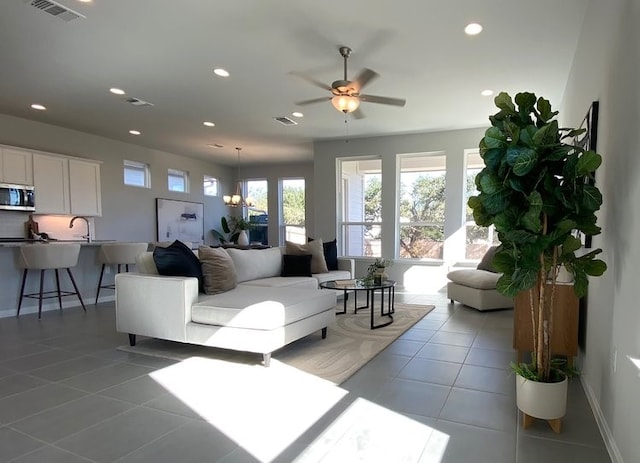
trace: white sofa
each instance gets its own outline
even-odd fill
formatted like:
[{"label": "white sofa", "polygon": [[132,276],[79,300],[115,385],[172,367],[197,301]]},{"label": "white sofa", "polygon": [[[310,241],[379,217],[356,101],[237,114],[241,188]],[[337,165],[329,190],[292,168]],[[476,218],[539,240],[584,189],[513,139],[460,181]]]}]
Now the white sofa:
[{"label": "white sofa", "polygon": [[272,352],[293,341],[320,330],[324,339],[329,324],[335,319],[336,291],[318,289],[319,282],[336,279],[353,279],[354,265],[353,259],[338,258],[339,269],[307,277],[281,277],[283,248],[274,247],[262,250],[227,249],[236,271],[238,284],[234,289],[215,295],[198,293],[198,279],[193,277],[174,277],[158,275],[152,252],[142,253],[137,260],[137,272],[116,274],[116,322],[118,331],[129,334],[130,344],[135,345],[137,335],[188,343],[263,354],[264,365],[268,366]]}]

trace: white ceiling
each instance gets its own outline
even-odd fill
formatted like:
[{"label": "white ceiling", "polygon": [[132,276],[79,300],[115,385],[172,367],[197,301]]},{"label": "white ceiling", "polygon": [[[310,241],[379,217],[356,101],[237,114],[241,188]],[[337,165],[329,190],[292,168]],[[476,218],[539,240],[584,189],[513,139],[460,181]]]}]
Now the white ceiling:
[{"label": "white ceiling", "polygon": [[[552,105],[559,107],[587,5],[585,0],[341,0],[94,0],[88,4],[73,0],[57,1],[87,17],[67,22],[29,6],[24,0],[1,0],[0,7],[0,113],[36,120],[153,148],[230,165],[236,163],[236,146],[242,147],[243,162],[259,163],[311,161],[313,140],[445,130],[485,126],[494,110],[492,98],[479,95],[486,88],[498,91],[532,91],[551,100]],[[354,78],[364,66],[381,74],[370,83],[363,93],[404,98],[408,101],[404,108],[368,103],[360,105],[367,118],[346,120],[328,101],[300,108],[293,103],[330,94],[291,73],[299,71],[327,84],[342,77],[342,60],[337,47],[345,44],[354,50],[349,62],[349,78]],[[112,87],[123,88],[129,96],[153,103],[153,107],[134,107],[107,91]],[[284,126],[272,120],[275,116],[289,116],[298,109],[305,114],[297,126]],[[479,36],[469,37],[463,33],[464,25],[475,20],[485,28]],[[217,66],[227,69],[232,75],[223,80],[212,73]],[[29,108],[31,103],[43,103],[49,110],[40,113]],[[140,129],[142,136],[130,136],[129,129]],[[214,128],[203,127],[204,120],[216,122]],[[214,143],[224,144],[222,150],[205,146]]]}]

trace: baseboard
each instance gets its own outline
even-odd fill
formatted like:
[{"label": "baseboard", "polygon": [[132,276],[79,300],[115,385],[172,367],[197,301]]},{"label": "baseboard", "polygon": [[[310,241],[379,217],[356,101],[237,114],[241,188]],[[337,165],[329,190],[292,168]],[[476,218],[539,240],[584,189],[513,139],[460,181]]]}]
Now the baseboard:
[{"label": "baseboard", "polygon": [[601,409],[598,401],[592,389],[586,380],[584,375],[579,376],[588,401],[594,414],[597,424],[610,457],[611,457],[613,463],[625,463],[616,444],[614,437]]},{"label": "baseboard", "polygon": [[[53,299],[53,302],[44,302],[42,306],[42,312],[59,310],[59,306],[57,300]],[[20,315],[37,314],[38,310],[37,304],[32,306],[23,306],[21,309]],[[80,307],[77,298],[73,299],[63,300],[62,303],[63,310],[72,307]],[[0,318],[12,317],[16,316],[16,309],[12,309],[10,310],[6,310],[0,311]],[[98,299],[98,303],[109,302],[115,301],[115,294],[103,296]],[[88,309],[95,304],[95,297],[93,297],[89,300],[83,298],[85,305]]]}]

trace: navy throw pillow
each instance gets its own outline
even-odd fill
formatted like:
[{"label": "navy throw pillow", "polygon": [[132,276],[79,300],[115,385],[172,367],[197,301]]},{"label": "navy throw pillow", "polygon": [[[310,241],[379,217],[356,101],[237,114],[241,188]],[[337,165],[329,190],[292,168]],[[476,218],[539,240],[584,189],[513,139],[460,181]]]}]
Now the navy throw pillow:
[{"label": "navy throw pillow", "polygon": [[282,277],[305,276],[310,277],[312,276],[311,269],[312,254],[294,255],[285,254],[283,257],[283,263],[281,275]]},{"label": "navy throw pillow", "polygon": [[[323,242],[323,251],[328,271],[334,270],[338,270],[337,242],[335,238],[333,241]],[[308,237],[308,242],[313,241],[313,238]]]},{"label": "navy throw pillow", "polygon": [[199,259],[184,243],[177,240],[167,247],[156,247],[153,252],[154,261],[160,275],[171,276],[194,277],[198,279],[199,291],[203,293],[203,276]]}]

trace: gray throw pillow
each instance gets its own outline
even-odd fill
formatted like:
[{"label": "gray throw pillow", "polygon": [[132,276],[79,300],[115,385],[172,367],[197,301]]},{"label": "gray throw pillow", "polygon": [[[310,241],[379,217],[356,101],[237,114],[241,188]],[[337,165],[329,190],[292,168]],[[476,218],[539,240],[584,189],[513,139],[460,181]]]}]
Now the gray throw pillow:
[{"label": "gray throw pillow", "polygon": [[477,269],[481,270],[490,271],[488,272],[498,273],[496,269],[494,268],[493,264],[493,260],[496,252],[499,246],[491,246],[487,251],[478,264]]},{"label": "gray throw pillow", "polygon": [[205,294],[216,294],[231,290],[237,286],[237,277],[233,261],[227,252],[222,248],[213,248],[206,246],[200,246],[198,249],[198,255],[202,269],[204,288]]}]

